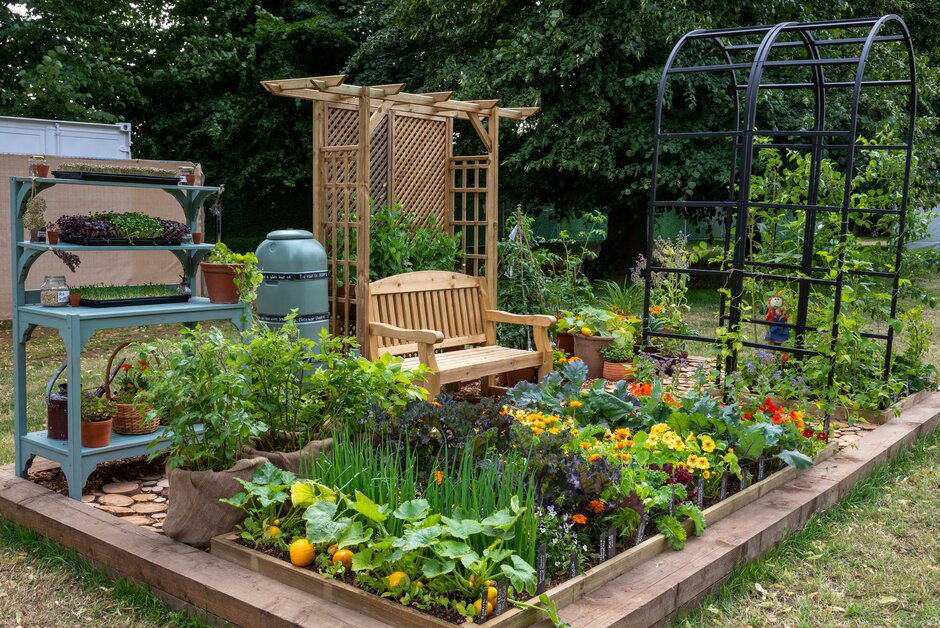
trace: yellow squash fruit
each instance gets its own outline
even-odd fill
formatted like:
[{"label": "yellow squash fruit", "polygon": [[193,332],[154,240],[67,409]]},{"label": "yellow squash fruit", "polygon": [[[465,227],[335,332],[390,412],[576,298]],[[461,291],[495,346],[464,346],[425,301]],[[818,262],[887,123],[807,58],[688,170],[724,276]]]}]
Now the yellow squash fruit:
[{"label": "yellow squash fruit", "polygon": [[303,538],[292,542],[289,548],[290,558],[292,564],[299,567],[306,567],[313,563],[315,556],[315,548],[307,539]]},{"label": "yellow squash fruit", "polygon": [[[474,603],[474,607],[476,610],[476,616],[480,616],[482,613],[482,599],[477,599]],[[487,617],[491,616],[493,611],[493,603],[487,600]]]},{"label": "yellow squash fruit", "polygon": [[397,571],[385,577],[390,588],[395,588],[407,583],[409,579],[407,574],[401,571]]},{"label": "yellow squash fruit", "polygon": [[338,549],[338,545],[337,544],[333,544],[328,547],[327,551],[328,555],[332,557]]},{"label": "yellow squash fruit", "polygon": [[487,598],[490,605],[495,605],[497,599],[498,593],[496,587],[492,586],[487,586]]},{"label": "yellow squash fruit", "polygon": [[352,566],[353,552],[347,549],[342,549],[335,552],[332,557],[332,562],[334,565],[340,563],[348,570],[350,570]]}]

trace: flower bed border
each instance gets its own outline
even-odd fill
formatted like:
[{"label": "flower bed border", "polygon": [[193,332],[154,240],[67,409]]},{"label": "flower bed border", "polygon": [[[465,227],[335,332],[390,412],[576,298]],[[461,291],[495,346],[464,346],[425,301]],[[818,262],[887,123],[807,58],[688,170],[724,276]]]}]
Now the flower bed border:
[{"label": "flower bed border", "polygon": [[[239,544],[235,533],[228,533],[214,538],[211,543],[210,553],[285,584],[378,619],[402,625],[429,627],[453,626],[454,624],[373,594],[341,581],[326,578],[313,571],[296,567],[287,562]],[[590,569],[584,574],[568,580],[546,591],[559,609],[577,600],[669,548],[663,534],[656,534],[637,545]],[[786,467],[703,511],[706,523],[710,525],[750,504],[772,490],[794,479],[800,472],[791,467]],[[505,612],[487,621],[484,626],[504,628],[518,628],[531,625],[544,617],[540,612],[512,607]],[[831,445],[817,455],[814,465],[832,456],[837,449]],[[686,521],[682,524],[689,533],[693,523]],[[536,597],[529,604],[539,603]]]}]

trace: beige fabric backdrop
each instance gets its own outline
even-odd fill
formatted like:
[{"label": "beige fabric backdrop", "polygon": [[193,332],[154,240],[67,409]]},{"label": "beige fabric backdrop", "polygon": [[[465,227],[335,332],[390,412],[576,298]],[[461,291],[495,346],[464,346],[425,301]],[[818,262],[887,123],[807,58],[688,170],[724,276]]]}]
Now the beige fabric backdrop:
[{"label": "beige fabric backdrop", "polygon": [[[169,251],[112,251],[81,254],[81,265],[73,274],[60,260],[50,253],[43,254],[32,266],[26,285],[27,289],[39,288],[45,275],[55,274],[64,275],[70,287],[95,283],[128,284],[151,283],[171,283],[179,280],[181,268],[175,256]],[[85,214],[93,211],[138,211],[157,217],[185,222],[182,209],[174,198],[162,190],[95,186],[61,185],[44,190],[41,194],[47,201],[46,221],[51,222],[64,214],[75,213]],[[28,176],[28,155],[0,155],[0,320],[11,319],[11,276],[10,191],[10,176]],[[97,160],[51,157],[46,159],[54,171],[59,163],[78,161],[114,165],[136,165],[161,167],[175,171],[182,165],[193,166],[192,162],[168,162],[149,160]],[[15,234],[19,239],[27,238],[28,234]]]}]

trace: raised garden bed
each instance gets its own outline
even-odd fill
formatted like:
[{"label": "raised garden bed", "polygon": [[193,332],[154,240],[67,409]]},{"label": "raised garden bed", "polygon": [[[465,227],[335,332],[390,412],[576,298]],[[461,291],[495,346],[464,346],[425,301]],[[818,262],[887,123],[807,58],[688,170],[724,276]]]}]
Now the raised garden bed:
[{"label": "raised garden bed", "polygon": [[[325,577],[311,569],[293,566],[285,557],[279,557],[248,547],[240,541],[238,534],[231,533],[215,537],[211,543],[211,552],[238,565],[255,571],[285,584],[379,619],[390,620],[397,625],[430,626],[445,626],[451,623],[365,591],[347,582]],[[577,600],[669,548],[668,540],[661,534],[655,534],[587,570],[584,574],[566,580],[547,590],[547,594],[559,609]],[[794,479],[799,473],[794,467],[784,467],[768,474],[764,479],[741,490],[736,481],[729,484],[729,497],[710,506],[703,511],[706,523],[711,525],[750,504],[770,491]],[[504,628],[528,626],[544,618],[540,612],[510,606],[508,610],[486,621],[483,625]],[[815,456],[815,464],[827,459],[837,451],[832,444]],[[682,525],[690,532],[693,524],[687,519]],[[539,599],[533,598],[527,602],[536,605]]]}]

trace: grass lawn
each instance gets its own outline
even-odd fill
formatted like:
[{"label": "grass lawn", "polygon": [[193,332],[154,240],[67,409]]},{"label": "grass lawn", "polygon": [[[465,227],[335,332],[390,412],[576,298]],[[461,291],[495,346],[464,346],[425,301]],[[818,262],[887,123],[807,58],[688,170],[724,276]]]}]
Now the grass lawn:
[{"label": "grass lawn", "polygon": [[764,557],[737,570],[719,594],[673,624],[677,627],[725,626],[940,626],[940,538],[937,534],[940,503],[935,494],[940,483],[940,431],[934,432],[896,459],[881,467],[835,508],[811,518],[806,526]]}]

